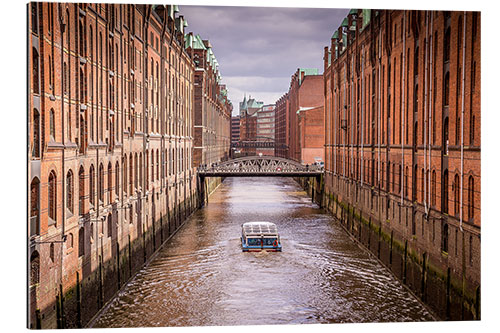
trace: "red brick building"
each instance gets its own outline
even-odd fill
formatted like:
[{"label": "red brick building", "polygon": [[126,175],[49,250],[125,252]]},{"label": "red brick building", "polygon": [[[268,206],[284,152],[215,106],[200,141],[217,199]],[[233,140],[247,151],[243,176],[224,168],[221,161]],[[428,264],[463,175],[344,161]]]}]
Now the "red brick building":
[{"label": "red brick building", "polygon": [[275,152],[275,156],[285,158],[289,158],[289,118],[290,120],[289,111],[289,102],[288,93],[285,93],[281,98],[276,101],[275,114],[275,139],[276,145]]},{"label": "red brick building", "polygon": [[297,113],[298,121],[298,131],[300,150],[300,162],[304,164],[310,164],[322,162],[324,161],[324,140],[325,136],[324,125],[324,113],[323,106],[318,107],[312,107],[300,108]]},{"label": "red brick building", "polygon": [[218,69],[218,63],[213,51],[211,44],[208,40],[202,40],[201,36],[190,33],[186,35],[186,46],[187,52],[191,54],[195,64],[194,107],[194,137],[193,160],[193,167],[197,167],[200,165],[209,165],[213,163],[217,163],[228,159],[230,152],[230,121],[232,109],[232,105],[227,98],[227,90],[225,85],[221,84],[221,78]]},{"label": "red brick building", "polygon": [[[480,283],[480,233],[481,219],[480,196],[481,190],[480,154],[481,140],[480,85],[481,43],[480,12],[399,11],[387,10],[352,10],[331,38],[331,44],[324,52],[325,132],[325,164],[326,168],[325,189],[343,207],[352,207],[373,224],[380,225],[381,231],[403,244],[414,254],[416,259],[433,267],[436,275],[449,273],[452,291],[455,282],[466,296],[474,299]],[[452,316],[453,306],[447,307],[446,317]]]},{"label": "red brick building", "polygon": [[[256,100],[250,97],[247,101],[246,96],[245,96],[243,101],[239,103],[240,115],[240,141],[256,141],[257,137],[257,112],[260,110],[264,103]],[[246,156],[249,155],[256,155],[256,147],[243,147],[241,150],[241,154]]]},{"label": "red brick building", "polygon": [[[315,113],[322,113],[314,116],[314,118],[320,118],[324,117],[322,109],[318,108],[324,105],[323,84],[323,76],[318,74],[318,69],[299,68],[292,76],[287,100],[288,104],[288,125],[289,129],[288,152],[288,158],[298,161],[302,161],[301,154],[302,150],[299,132],[299,124],[298,115],[301,108],[313,108]],[[324,133],[323,128],[319,133]],[[287,103],[283,101],[279,103]],[[305,143],[310,141],[303,141]]]},{"label": "red brick building", "polygon": [[[28,113],[29,147],[28,176],[30,293],[28,324],[32,328],[82,327],[144,263],[179,226],[181,222],[197,205],[195,170],[192,166],[195,64],[191,53],[186,52],[184,28],[187,24],[176,5],[150,5],[51,3],[28,4]],[[220,135],[229,138],[228,130]]]}]

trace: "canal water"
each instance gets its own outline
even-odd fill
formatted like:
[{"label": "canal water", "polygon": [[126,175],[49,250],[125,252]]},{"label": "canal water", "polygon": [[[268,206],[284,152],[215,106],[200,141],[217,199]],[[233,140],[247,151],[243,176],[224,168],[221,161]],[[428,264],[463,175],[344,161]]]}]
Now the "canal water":
[{"label": "canal water", "polygon": [[[227,178],[210,197],[209,204],[191,216],[182,228],[160,251],[150,264],[139,272],[100,316],[92,327],[212,326],[229,325],[372,322],[433,321],[432,315],[372,256],[353,242],[333,217],[317,207],[292,178]],[[242,253],[240,244],[241,224],[248,221],[270,221],[276,223],[281,236],[283,252]]]}]

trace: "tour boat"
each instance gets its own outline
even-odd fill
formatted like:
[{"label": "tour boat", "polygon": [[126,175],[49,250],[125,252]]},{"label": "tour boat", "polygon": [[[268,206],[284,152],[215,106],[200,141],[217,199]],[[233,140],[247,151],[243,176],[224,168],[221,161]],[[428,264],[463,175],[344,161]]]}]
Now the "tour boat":
[{"label": "tour boat", "polygon": [[268,251],[282,251],[282,247],[276,225],[270,222],[257,221],[255,222],[247,222],[242,225],[242,238],[241,236],[242,250],[245,252],[257,252],[265,250]]}]

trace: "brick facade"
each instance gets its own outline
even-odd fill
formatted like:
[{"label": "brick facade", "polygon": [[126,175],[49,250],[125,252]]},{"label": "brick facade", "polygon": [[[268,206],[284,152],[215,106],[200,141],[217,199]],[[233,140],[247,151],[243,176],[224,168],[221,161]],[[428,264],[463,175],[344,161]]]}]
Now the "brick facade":
[{"label": "brick facade", "polygon": [[197,167],[201,165],[208,165],[227,160],[230,153],[230,121],[232,109],[232,104],[227,98],[227,90],[225,85],[221,84],[221,79],[216,58],[215,58],[211,44],[208,40],[202,40],[200,35],[194,35],[191,33],[186,36],[186,48],[188,52],[194,60],[195,66],[194,105],[194,146],[193,167]]},{"label": "brick facade", "polygon": [[423,257],[439,272],[451,271],[452,281],[466,281],[465,293],[471,295],[480,283],[480,227],[481,223],[480,194],[480,118],[480,12],[389,11],[381,10],[352,10],[332,37],[330,46],[324,49],[325,137],[325,191],[342,203],[351,207],[403,243],[407,242],[409,251],[415,251],[420,261]]},{"label": "brick facade", "polygon": [[[82,327],[144,263],[179,226],[183,220],[197,205],[195,170],[193,166],[194,90],[195,64],[190,53],[186,51],[184,28],[186,24],[176,5],[152,5],[43,3],[30,3],[28,7],[28,106],[29,144],[28,180],[30,287],[29,328]],[[220,135],[229,143],[229,125]]]},{"label": "brick facade", "polygon": [[[276,102],[277,114],[279,121],[277,128],[278,137],[281,143],[289,147],[283,151],[279,153],[287,156],[286,157],[300,162],[302,159],[301,154],[302,150],[299,129],[299,114],[301,109],[308,108],[316,108],[324,106],[323,83],[323,76],[318,74],[318,69],[298,68],[296,72],[292,75],[289,89],[287,93]],[[325,113],[322,111],[313,117],[322,119]],[[321,127],[320,132],[322,136],[324,132],[323,123],[321,119],[319,127]]]}]

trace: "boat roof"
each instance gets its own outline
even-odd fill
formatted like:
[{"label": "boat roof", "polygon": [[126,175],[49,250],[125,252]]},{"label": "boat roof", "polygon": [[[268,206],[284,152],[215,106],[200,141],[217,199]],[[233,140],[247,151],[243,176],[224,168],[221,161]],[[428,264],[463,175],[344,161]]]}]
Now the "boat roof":
[{"label": "boat roof", "polygon": [[250,235],[277,235],[278,233],[276,225],[274,223],[262,221],[256,221],[254,222],[248,222],[243,224],[242,227],[245,234]]}]

